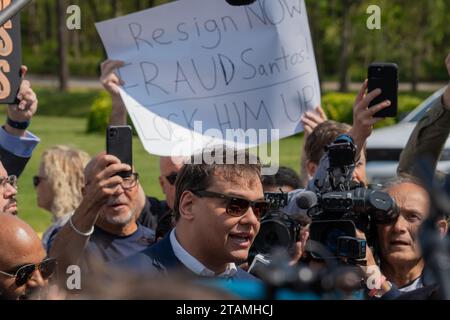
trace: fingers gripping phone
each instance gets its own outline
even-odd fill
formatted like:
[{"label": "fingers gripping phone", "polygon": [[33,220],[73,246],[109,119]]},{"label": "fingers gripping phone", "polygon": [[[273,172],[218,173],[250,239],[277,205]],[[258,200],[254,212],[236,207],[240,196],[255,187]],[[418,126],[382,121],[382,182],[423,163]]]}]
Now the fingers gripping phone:
[{"label": "fingers gripping phone", "polygon": [[381,94],[371,101],[369,108],[386,100],[390,100],[391,105],[376,113],[373,117],[397,117],[398,78],[398,66],[394,63],[371,63],[368,68],[368,93],[378,88],[382,90]]},{"label": "fingers gripping phone", "polygon": [[[113,155],[118,158],[121,162],[132,166],[132,128],[129,126],[108,126],[107,131],[106,142],[106,146],[107,154]],[[127,177],[131,175],[133,171],[124,171],[117,174],[122,177]]]}]

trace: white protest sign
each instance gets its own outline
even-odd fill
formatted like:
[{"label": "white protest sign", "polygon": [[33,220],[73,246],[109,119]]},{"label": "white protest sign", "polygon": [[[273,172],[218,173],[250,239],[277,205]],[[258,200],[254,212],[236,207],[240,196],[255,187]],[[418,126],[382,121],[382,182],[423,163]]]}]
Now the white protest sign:
[{"label": "white protest sign", "polygon": [[[320,92],[315,60],[304,0],[260,0],[249,6],[232,7],[223,0],[180,0],[171,3],[100,23],[96,25],[110,59],[124,60],[127,64],[118,71],[125,83],[121,94],[142,142],[148,152],[159,155],[187,155],[211,141],[228,142],[240,137],[227,137],[227,129],[241,129],[241,137],[254,128],[260,135],[240,142],[244,146],[252,146],[292,135],[302,130],[300,119],[304,112],[320,104]],[[273,129],[279,129],[279,134],[267,134]]]}]

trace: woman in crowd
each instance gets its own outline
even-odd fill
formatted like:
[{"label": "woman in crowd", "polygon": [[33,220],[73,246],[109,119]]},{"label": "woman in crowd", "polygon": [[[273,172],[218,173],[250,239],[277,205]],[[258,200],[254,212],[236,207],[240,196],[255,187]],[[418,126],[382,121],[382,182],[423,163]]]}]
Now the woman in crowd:
[{"label": "woman in crowd", "polygon": [[37,193],[37,202],[39,207],[49,211],[52,215],[52,224],[44,234],[42,240],[43,244],[46,249],[49,238],[56,229],[62,226],[67,222],[69,217],[78,206],[82,198],[81,190],[84,185],[84,168],[91,158],[86,152],[66,146],[58,145],[47,149],[42,155],[39,171],[38,175],[33,177],[33,183]]}]

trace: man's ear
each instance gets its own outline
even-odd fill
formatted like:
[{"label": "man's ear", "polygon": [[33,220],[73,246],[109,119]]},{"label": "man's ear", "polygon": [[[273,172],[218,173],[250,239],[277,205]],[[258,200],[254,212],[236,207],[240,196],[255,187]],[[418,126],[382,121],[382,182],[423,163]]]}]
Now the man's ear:
[{"label": "man's ear", "polygon": [[440,219],[437,223],[438,228],[441,236],[443,238],[445,237],[448,231],[448,224],[447,220],[443,219]]},{"label": "man's ear", "polygon": [[189,191],[185,190],[182,194],[180,198],[179,207],[180,218],[182,218],[186,220],[193,220],[195,216],[194,212],[193,211],[193,205],[195,200],[196,200],[194,195]]},{"label": "man's ear", "polygon": [[315,173],[317,169],[317,165],[311,161],[309,160],[307,160],[306,166],[307,172],[310,177],[314,177]]}]

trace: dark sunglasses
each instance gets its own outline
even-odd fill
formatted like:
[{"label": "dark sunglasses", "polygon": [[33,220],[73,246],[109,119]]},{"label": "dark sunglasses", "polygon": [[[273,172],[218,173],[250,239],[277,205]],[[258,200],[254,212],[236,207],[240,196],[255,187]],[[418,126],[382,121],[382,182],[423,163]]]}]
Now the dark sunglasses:
[{"label": "dark sunglasses", "polygon": [[245,199],[214,192],[210,191],[202,190],[190,190],[193,194],[199,197],[219,198],[227,201],[226,212],[230,215],[235,217],[239,217],[245,215],[249,208],[252,207],[253,212],[259,221],[267,214],[268,210],[268,204],[265,200],[259,201],[252,201]]},{"label": "dark sunglasses", "polygon": [[48,258],[37,264],[29,264],[17,267],[15,270],[7,272],[0,271],[0,275],[1,274],[11,277],[15,277],[15,284],[19,287],[27,283],[27,282],[31,277],[33,273],[37,270],[39,270],[41,275],[43,279],[47,279],[54,273],[56,269],[57,263],[56,259],[52,258]]},{"label": "dark sunglasses", "polygon": [[46,179],[46,178],[38,176],[33,176],[33,186],[36,187],[39,185],[42,180]]},{"label": "dark sunglasses", "polygon": [[170,175],[166,176],[165,177],[171,185],[174,185],[176,181],[177,175],[177,173],[171,173]]}]

